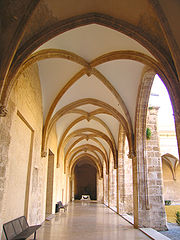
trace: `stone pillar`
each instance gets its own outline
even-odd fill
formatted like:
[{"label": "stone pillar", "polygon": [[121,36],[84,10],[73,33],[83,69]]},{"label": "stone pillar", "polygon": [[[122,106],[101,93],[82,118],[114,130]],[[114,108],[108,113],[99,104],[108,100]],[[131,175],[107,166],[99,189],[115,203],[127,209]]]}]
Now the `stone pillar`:
[{"label": "stone pillar", "polygon": [[149,128],[151,132],[151,134],[150,139],[146,139],[146,148],[147,170],[148,171],[147,178],[148,190],[149,204],[150,214],[149,218],[150,222],[150,227],[160,230],[166,229],[166,217],[164,205],[163,192],[162,166],[160,151],[159,138],[157,126],[157,121],[158,107],[152,107],[148,109],[147,118],[147,128]]},{"label": "stone pillar", "polygon": [[104,195],[104,204],[108,206],[108,175],[106,173],[106,167],[104,162],[103,165],[103,181]]},{"label": "stone pillar", "polygon": [[98,173],[97,176],[97,198],[98,202],[101,202],[102,204],[103,200],[103,179],[98,176]]},{"label": "stone pillar", "polygon": [[139,146],[139,151],[137,152],[137,156],[132,157],[133,161],[133,176],[134,198],[134,215],[135,227],[149,227],[153,228],[157,230],[166,230],[166,218],[163,200],[162,184],[162,170],[161,163],[159,142],[157,126],[157,118],[158,108],[152,107],[148,110],[147,117],[147,122],[146,127],[151,130],[151,136],[148,141],[145,136],[139,135],[142,140],[142,146]]},{"label": "stone pillar", "polygon": [[72,201],[74,201],[74,173],[72,176]]},{"label": "stone pillar", "polygon": [[118,205],[117,213],[122,214],[124,213],[124,193],[125,189],[124,180],[124,160],[125,142],[125,133],[122,126],[120,126],[119,133],[119,139],[118,156],[118,178],[117,176],[118,181],[117,198],[119,201],[117,205]]},{"label": "stone pillar", "polygon": [[118,207],[118,213],[122,214],[127,213],[132,213],[133,209],[133,199],[132,195],[133,195],[132,175],[132,160],[128,158],[129,149],[127,139],[125,133],[125,132],[122,126],[120,126],[119,133],[119,139],[118,158],[118,192],[117,196],[118,201],[119,201],[117,205]]},{"label": "stone pillar", "polygon": [[124,156],[124,209],[125,213],[130,214],[134,213],[133,212],[133,187],[132,170],[132,159],[128,158],[129,149],[128,144],[127,137],[125,138],[125,142],[124,149],[125,147]]},{"label": "stone pillar", "polygon": [[118,170],[114,169],[114,161],[112,152],[110,152],[109,163],[109,207],[113,209],[115,211],[117,211],[117,177],[116,175],[117,171]]},{"label": "stone pillar", "polygon": [[139,227],[139,200],[138,202],[139,197],[138,180],[138,176],[137,159],[136,157],[133,153],[128,157],[132,159],[133,173],[133,207],[134,223],[134,227],[137,228]]}]

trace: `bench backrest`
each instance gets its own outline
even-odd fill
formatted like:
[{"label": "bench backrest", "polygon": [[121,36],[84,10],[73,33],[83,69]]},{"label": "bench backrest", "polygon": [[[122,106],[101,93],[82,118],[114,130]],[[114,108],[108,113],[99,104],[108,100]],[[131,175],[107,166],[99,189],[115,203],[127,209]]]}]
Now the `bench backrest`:
[{"label": "bench backrest", "polygon": [[29,227],[29,226],[25,217],[26,216],[22,216],[20,217],[15,219],[4,224],[3,227],[4,232],[7,240],[11,240],[12,239],[20,233]]},{"label": "bench backrest", "polygon": [[60,200],[58,203],[60,207],[64,207],[64,206]]}]

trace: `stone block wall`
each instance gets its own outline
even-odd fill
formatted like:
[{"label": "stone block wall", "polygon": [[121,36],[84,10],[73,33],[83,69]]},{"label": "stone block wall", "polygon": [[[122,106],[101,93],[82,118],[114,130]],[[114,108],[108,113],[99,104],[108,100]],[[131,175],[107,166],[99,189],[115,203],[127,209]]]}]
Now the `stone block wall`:
[{"label": "stone block wall", "polygon": [[159,230],[166,229],[166,217],[164,205],[163,192],[163,187],[162,168],[160,152],[159,141],[158,131],[157,124],[157,119],[158,109],[157,107],[153,107],[148,109],[147,120],[147,128],[151,129],[151,134],[150,139],[146,139],[146,150],[147,172],[147,184],[148,190],[147,195],[148,193],[147,200],[148,201],[147,205],[149,208],[150,213],[149,216],[150,226]]}]

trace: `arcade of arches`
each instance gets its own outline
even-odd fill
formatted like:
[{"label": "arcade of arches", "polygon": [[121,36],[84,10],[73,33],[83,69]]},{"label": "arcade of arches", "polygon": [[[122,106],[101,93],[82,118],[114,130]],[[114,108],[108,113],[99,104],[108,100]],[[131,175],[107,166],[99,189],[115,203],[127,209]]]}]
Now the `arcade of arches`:
[{"label": "arcade of arches", "polygon": [[[148,103],[154,76],[158,74],[166,86],[170,96],[174,112],[177,141],[180,148],[180,86],[179,82],[180,72],[180,33],[177,25],[180,21],[180,2],[176,0],[171,1],[165,0],[82,1],[64,0],[28,0],[18,1],[2,0],[0,4],[1,17],[0,60],[0,191],[0,228],[4,222],[23,215],[27,216],[29,224],[37,224],[44,221],[46,214],[54,213],[56,202],[61,201],[65,204],[76,199],[80,199],[82,194],[88,194],[93,199],[105,204],[120,214],[129,213],[134,215],[134,228],[145,227],[151,227],[158,230],[166,228],[166,217],[164,208],[162,168],[156,122],[157,108],[148,108]],[[164,155],[162,160],[166,162],[163,171],[170,171],[168,167],[167,158],[171,159],[172,155]],[[149,125],[152,130],[151,140],[146,140],[146,129]],[[174,175],[178,159],[171,169]],[[177,183],[173,188],[179,188]]]}]

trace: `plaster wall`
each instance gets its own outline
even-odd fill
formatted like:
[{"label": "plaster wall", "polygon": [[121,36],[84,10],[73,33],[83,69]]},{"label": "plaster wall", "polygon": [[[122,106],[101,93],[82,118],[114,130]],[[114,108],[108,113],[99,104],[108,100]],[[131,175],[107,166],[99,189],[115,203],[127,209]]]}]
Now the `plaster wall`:
[{"label": "plaster wall", "polygon": [[[31,147],[31,136],[32,132],[22,120],[16,114],[13,121],[12,126],[14,130],[11,135],[11,141],[9,151],[9,160],[10,158],[9,167],[9,176],[7,184],[6,201],[4,202],[5,214],[5,218],[9,218],[10,215],[14,218],[26,214],[27,209],[24,209],[27,207],[25,203],[26,199],[26,189],[28,170],[28,164],[31,160],[30,155],[32,150]],[[26,142],[26,144],[23,143]]]}]

